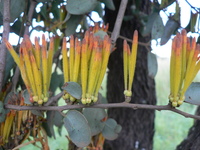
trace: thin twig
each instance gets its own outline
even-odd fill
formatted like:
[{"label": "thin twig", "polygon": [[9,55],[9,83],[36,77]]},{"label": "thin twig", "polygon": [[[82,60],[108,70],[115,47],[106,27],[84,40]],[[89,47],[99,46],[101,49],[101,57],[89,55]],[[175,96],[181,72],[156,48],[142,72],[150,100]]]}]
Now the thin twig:
[{"label": "thin twig", "polygon": [[[151,40],[145,43],[146,42],[139,42],[138,40],[138,44],[145,47],[149,52],[151,49]],[[128,42],[132,43],[132,39],[126,37],[121,35],[119,35],[118,38],[125,40]],[[108,31],[109,34],[112,34],[112,32]]]},{"label": "thin twig", "polygon": [[48,106],[55,102],[59,99],[60,99],[60,98],[63,94],[65,92],[62,92],[50,98],[47,102],[47,103],[44,104],[44,106]]},{"label": "thin twig", "polygon": [[29,35],[29,27],[31,26],[32,18],[34,12],[37,2],[34,0],[30,0],[30,5],[29,9],[28,16],[27,20],[24,34]]},{"label": "thin twig", "polygon": [[[3,3],[3,9],[4,7],[3,16],[3,34],[2,39],[4,39],[4,38],[8,40],[10,29],[10,0],[4,0]],[[0,46],[0,91],[2,90],[3,84],[4,75],[6,62],[6,54],[7,52],[6,47],[3,41],[2,44]]]},{"label": "thin twig", "polygon": [[90,106],[82,105],[73,105],[55,106],[41,106],[43,107],[35,106],[26,106],[8,105],[10,104],[6,105],[5,104],[5,108],[9,109],[18,110],[47,110],[58,111],[62,112],[63,110],[67,110],[81,108],[105,108],[103,109],[112,108],[131,108],[135,110],[138,109],[142,109],[157,110],[159,111],[164,110],[168,110],[174,112],[183,116],[187,118],[191,118],[195,119],[200,120],[200,116],[187,113],[180,110],[172,107],[169,105],[153,105],[139,104],[135,104],[123,102],[124,103],[118,103],[100,104],[95,104]]},{"label": "thin twig", "polygon": [[191,5],[188,1],[189,0],[185,0],[189,6],[193,9],[198,13],[199,13],[199,12],[198,8],[199,10],[200,8],[195,7]]},{"label": "thin twig", "polygon": [[128,1],[129,0],[122,0],[120,6],[116,20],[113,31],[111,37],[113,45],[116,41],[119,35],[121,27],[122,22],[126,8]]}]

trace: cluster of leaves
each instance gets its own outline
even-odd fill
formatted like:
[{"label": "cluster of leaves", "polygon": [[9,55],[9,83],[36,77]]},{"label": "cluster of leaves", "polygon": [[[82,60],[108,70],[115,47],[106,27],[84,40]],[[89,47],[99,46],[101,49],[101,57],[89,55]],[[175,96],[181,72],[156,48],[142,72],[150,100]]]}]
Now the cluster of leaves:
[{"label": "cluster of leaves", "polygon": [[82,113],[76,110],[72,110],[68,111],[64,119],[64,124],[69,134],[69,136],[73,143],[77,145],[79,147],[85,147],[89,145],[90,146],[92,136],[96,136],[97,135],[101,137],[101,133],[104,138],[103,139],[101,138],[98,139],[98,142],[92,144],[95,144],[93,145],[91,144],[92,147],[103,147],[103,145],[99,145],[98,143],[103,143],[104,139],[105,138],[109,140],[113,140],[117,138],[118,137],[118,133],[120,132],[122,127],[121,126],[117,124],[115,120],[111,118],[107,119],[107,115],[104,109],[96,108],[85,108]]}]

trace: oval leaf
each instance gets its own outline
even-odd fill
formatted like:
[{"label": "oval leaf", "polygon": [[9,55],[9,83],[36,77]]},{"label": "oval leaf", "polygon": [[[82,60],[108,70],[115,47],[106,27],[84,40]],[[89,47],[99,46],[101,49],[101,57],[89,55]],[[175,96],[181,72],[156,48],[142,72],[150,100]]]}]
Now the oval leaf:
[{"label": "oval leaf", "polygon": [[185,94],[185,99],[184,101],[188,103],[196,105],[200,105],[200,83],[198,82],[193,82],[188,88]]},{"label": "oval leaf", "polygon": [[27,104],[32,104],[30,101],[30,96],[28,92],[28,90],[24,90],[23,93],[24,102]]},{"label": "oval leaf", "polygon": [[103,130],[105,123],[106,122],[101,121],[107,116],[105,110],[100,108],[85,108],[83,112],[83,114],[86,118],[90,127],[91,131],[91,135],[93,136],[98,134]]},{"label": "oval leaf", "polygon": [[106,34],[107,36],[107,33],[101,30],[97,32],[93,35],[99,37],[100,37],[101,40],[103,40],[105,36]]},{"label": "oval leaf", "polygon": [[154,12],[155,13],[153,13],[148,16],[148,20],[143,29],[141,33],[143,36],[146,36],[150,34],[152,30],[153,24],[155,20],[157,17],[158,15],[159,17],[159,14]]},{"label": "oval leaf", "polygon": [[152,39],[156,39],[156,41],[159,37],[160,39],[162,35],[164,30],[164,27],[162,19],[159,14],[158,16],[157,14],[157,16],[153,24],[151,33],[152,37]]},{"label": "oval leaf", "polygon": [[122,129],[122,126],[121,125],[117,125],[115,129],[116,134],[117,133],[120,133]]},{"label": "oval leaf", "polygon": [[66,7],[67,11],[71,14],[78,15],[86,14],[93,10],[96,7],[97,3],[98,5],[97,0],[68,0],[67,3]]},{"label": "oval leaf", "polygon": [[118,137],[118,133],[122,130],[121,129],[120,127],[114,119],[108,118],[110,119],[106,120],[105,125],[102,131],[102,135],[108,140],[114,140]]},{"label": "oval leaf", "polygon": [[83,15],[71,15],[69,19],[68,21],[67,19],[66,26],[65,35],[67,36],[71,36],[69,35],[74,34],[78,25],[81,21],[83,19]]},{"label": "oval leaf", "polygon": [[160,45],[163,45],[167,43],[171,36],[174,32],[179,26],[179,24],[175,21],[171,19],[169,19],[166,24],[163,32],[163,36],[162,34]]},{"label": "oval leaf", "polygon": [[69,136],[71,140],[76,146],[80,147],[84,147],[89,145],[91,141],[91,133],[90,128],[86,119],[83,114],[82,115],[79,111],[73,110],[69,110],[71,111],[68,111],[64,119],[64,125],[67,130],[69,134]]},{"label": "oval leaf", "polygon": [[152,79],[156,76],[158,68],[157,59],[156,55],[150,52],[148,52],[147,62],[148,64],[148,74]]},{"label": "oval leaf", "polygon": [[113,0],[100,0],[101,2],[105,4],[105,6],[111,10],[115,11],[113,10],[115,10],[115,6],[113,2]]},{"label": "oval leaf", "polygon": [[74,82],[67,82],[63,85],[62,89],[64,90],[73,97],[77,99],[80,99],[82,95],[82,89],[80,85],[78,83]]}]

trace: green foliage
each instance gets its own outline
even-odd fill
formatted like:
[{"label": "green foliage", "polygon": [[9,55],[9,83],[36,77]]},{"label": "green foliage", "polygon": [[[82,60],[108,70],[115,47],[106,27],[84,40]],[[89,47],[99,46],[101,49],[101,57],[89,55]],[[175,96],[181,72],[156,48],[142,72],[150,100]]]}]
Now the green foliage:
[{"label": "green foliage", "polygon": [[141,33],[142,33],[143,36],[147,36],[148,35],[152,32],[152,29],[155,19],[160,15],[156,12],[151,13],[148,17],[147,20],[147,22],[145,24],[143,29]]},{"label": "green foliage", "polygon": [[162,19],[159,14],[158,16],[157,14],[157,16],[154,21],[153,24],[151,32],[152,38],[153,39],[158,40],[156,39],[161,38],[162,35],[164,30],[164,27]]},{"label": "green foliage", "polygon": [[32,104],[30,101],[30,96],[28,90],[27,89],[23,91],[23,95],[24,101],[26,104]]},{"label": "green foliage", "polygon": [[6,58],[6,65],[4,77],[3,84],[7,84],[6,83],[10,76],[10,72],[13,68],[15,64],[13,59],[10,53],[7,53]]},{"label": "green foliage", "polygon": [[71,111],[68,111],[64,119],[64,125],[68,132],[70,139],[75,145],[79,147],[83,147],[88,146],[91,141],[91,133],[90,128],[86,119],[83,114],[78,111],[74,110],[69,110]]},{"label": "green foliage", "polygon": [[148,52],[147,60],[148,70],[148,75],[152,78],[154,78],[156,76],[158,68],[157,59],[156,55],[150,52]]},{"label": "green foliage", "polygon": [[167,43],[171,36],[174,32],[179,26],[179,23],[176,21],[172,19],[169,19],[166,24],[164,29],[163,36],[162,34],[160,45],[163,45]]},{"label": "green foliage", "polygon": [[185,102],[196,105],[200,105],[200,83],[198,82],[193,82],[189,87],[186,92],[185,95]]},{"label": "green foliage", "polygon": [[113,140],[117,138],[118,137],[118,133],[121,132],[122,127],[119,125],[117,123],[114,119],[110,118],[107,120],[106,119],[105,125],[103,129],[102,134],[105,138],[109,140]]},{"label": "green foliage", "polygon": [[73,97],[77,99],[81,99],[82,93],[82,91],[81,87],[78,83],[74,82],[68,82],[64,84],[62,88],[64,90]]},{"label": "green foliage", "polygon": [[[10,13],[10,18],[11,16],[10,21],[11,23],[14,22],[15,19],[19,17],[22,12],[24,11],[26,3],[26,1],[22,0],[16,0],[18,1],[14,0],[11,0]],[[3,5],[3,1],[5,0],[1,1],[0,2],[0,12],[2,16],[3,13],[3,8],[4,10]],[[4,23],[0,21],[0,25],[1,25]]]},{"label": "green foliage", "polygon": [[98,3],[97,4],[97,0],[80,0],[82,1],[78,0],[68,0],[67,3],[66,8],[69,13],[75,15],[79,15],[86,14],[90,12],[96,7]]},{"label": "green foliage", "polygon": [[115,6],[114,5],[113,0],[100,0],[100,2],[103,2],[107,8],[109,8],[111,10],[115,10]]},{"label": "green foliage", "polygon": [[107,35],[107,33],[101,30],[97,32],[93,35],[99,37],[103,40],[105,35]]},{"label": "green foliage", "polygon": [[99,134],[103,129],[105,125],[105,122],[103,120],[107,115],[104,109],[98,108],[86,108],[83,110],[83,114],[86,118],[90,127],[91,131],[91,135],[93,136]]},{"label": "green foliage", "polygon": [[59,88],[63,85],[64,81],[64,79],[63,74],[58,74],[58,71],[55,71],[52,75],[52,77],[50,85],[50,91],[53,93],[55,93],[56,89]]},{"label": "green foliage", "polygon": [[70,36],[70,35],[74,34],[77,27],[83,18],[85,16],[81,15],[71,15],[69,19],[66,23],[66,27],[65,34],[66,36]]},{"label": "green foliage", "polygon": [[61,128],[63,124],[63,117],[59,112],[55,111],[47,111],[47,122],[43,124],[45,127],[47,131],[48,136],[50,137],[54,136],[52,137],[56,138],[55,133],[54,126],[59,127],[57,128]]}]

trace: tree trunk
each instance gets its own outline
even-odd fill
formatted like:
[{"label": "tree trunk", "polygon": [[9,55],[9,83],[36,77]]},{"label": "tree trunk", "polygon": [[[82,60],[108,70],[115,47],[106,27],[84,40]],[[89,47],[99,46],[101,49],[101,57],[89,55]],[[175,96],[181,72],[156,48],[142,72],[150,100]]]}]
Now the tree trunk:
[{"label": "tree trunk", "polygon": [[[200,120],[196,120],[194,123],[194,124],[190,129],[188,133],[188,134],[187,138],[180,143],[181,144],[177,146],[177,150],[199,150],[200,148]],[[198,107],[196,114],[199,115],[200,115],[200,107]]]},{"label": "tree trunk", "polygon": [[[120,108],[113,109],[108,110],[109,117],[114,118],[123,128],[117,140],[111,141],[106,141],[105,146],[106,150],[110,149],[117,150],[133,150],[142,149],[149,150],[153,149],[154,124],[155,112],[154,110],[135,110],[126,108],[118,109]],[[139,45],[138,50],[136,69],[135,74],[133,86],[133,93],[131,103],[148,104],[156,104],[155,87],[154,79],[148,76],[147,61],[147,56],[148,50],[144,47]],[[124,97],[123,93],[124,89],[123,72],[123,57],[122,53],[123,47],[123,39],[118,39],[116,43],[116,50],[111,54],[109,63],[108,68],[109,68],[107,84],[107,98],[109,103],[124,102]],[[123,21],[120,35],[121,35],[127,38],[132,39],[133,33],[136,28],[139,32],[141,28],[140,20],[137,16],[132,14],[134,3],[133,5],[133,1],[129,1],[125,15],[128,15],[132,17],[129,21]],[[105,14],[105,20],[109,25],[109,31],[113,30],[114,25],[120,2],[122,2],[118,0],[113,1],[115,4],[117,10],[113,11],[106,9]],[[148,14],[150,9],[150,0],[142,0],[137,3],[138,9],[142,12]],[[150,39],[150,37],[143,38],[139,33],[139,42],[148,42]]]}]

